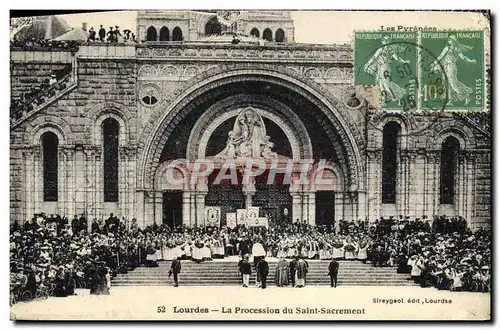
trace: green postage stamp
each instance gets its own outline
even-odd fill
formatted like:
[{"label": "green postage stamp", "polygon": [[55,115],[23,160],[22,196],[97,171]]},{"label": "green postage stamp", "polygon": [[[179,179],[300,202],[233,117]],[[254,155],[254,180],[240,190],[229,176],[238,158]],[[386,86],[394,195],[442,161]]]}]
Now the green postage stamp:
[{"label": "green postage stamp", "polygon": [[390,32],[359,32],[355,34],[355,85],[374,85],[379,88],[380,96],[380,108],[390,110],[402,110],[406,111],[415,109],[417,106],[417,69],[418,65],[417,58],[417,32],[406,33]]},{"label": "green postage stamp", "polygon": [[376,86],[380,94],[380,109],[385,110],[413,111],[418,110],[424,111],[429,110],[441,111],[445,110],[483,110],[485,100],[484,35],[482,31],[434,31],[430,32],[422,31],[408,33],[388,31],[379,32],[356,32],[354,45],[355,71],[354,83],[359,86],[363,85]]},{"label": "green postage stamp", "polygon": [[[455,31],[451,32],[421,32],[421,47],[429,54],[428,58],[423,54],[421,60],[421,87],[420,100],[422,107],[427,109],[439,107],[445,100],[445,110],[482,110],[484,106],[485,95],[484,58],[484,35],[482,31]],[[442,89],[438,84],[433,83],[432,73],[441,71],[445,83]]]}]

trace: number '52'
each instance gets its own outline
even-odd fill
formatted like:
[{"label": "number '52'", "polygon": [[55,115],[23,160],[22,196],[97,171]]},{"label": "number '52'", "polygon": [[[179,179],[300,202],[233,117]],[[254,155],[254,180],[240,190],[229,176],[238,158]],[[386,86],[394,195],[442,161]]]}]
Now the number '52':
[{"label": "number '52'", "polygon": [[166,313],[166,309],[165,306],[158,306],[157,309],[157,313]]}]

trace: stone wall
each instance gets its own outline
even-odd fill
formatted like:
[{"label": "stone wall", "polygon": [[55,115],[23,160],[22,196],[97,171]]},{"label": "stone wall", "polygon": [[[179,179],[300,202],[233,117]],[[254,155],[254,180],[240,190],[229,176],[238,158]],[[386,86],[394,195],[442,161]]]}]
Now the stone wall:
[{"label": "stone wall", "polygon": [[[111,212],[128,218],[137,217],[141,226],[161,219],[161,193],[141,190],[138,181],[142,150],[138,142],[148,138],[144,135],[146,123],[154,126],[152,114],[161,112],[195,81],[208,76],[207,72],[224,69],[218,51],[227,55],[229,60],[240,61],[235,50],[245,50],[244,56],[250,56],[251,49],[221,46],[209,51],[210,58],[203,58],[203,52],[192,45],[170,47],[180,53],[169,52],[164,49],[138,52],[143,47],[111,45],[82,46],[76,62],[77,87],[38,112],[11,131],[10,169],[11,173],[10,191],[11,221],[17,219],[23,221],[36,212],[59,213],[69,217],[88,211],[87,218],[104,218]],[[336,216],[347,218],[375,218],[400,214],[415,217],[439,215],[463,215],[476,227],[489,225],[491,221],[491,140],[467,121],[450,116],[434,122],[432,117],[394,114],[390,116],[368,114],[362,109],[349,109],[345,118],[356,124],[362,138],[356,139],[361,156],[365,190],[338,192],[335,203]],[[259,50],[254,60],[246,57],[247,67],[265,68],[267,64],[262,64],[267,51],[271,52],[273,65],[297,79],[302,79],[340,102],[352,71],[349,67],[350,56],[342,56],[347,50],[327,47],[309,50],[302,46],[278,51],[273,48]],[[390,121],[399,122],[404,136],[400,140],[399,162],[396,204],[381,204],[382,127]],[[104,119],[112,117],[120,123],[119,150],[119,203],[103,203],[103,174],[101,125]],[[457,180],[457,197],[455,205],[439,206],[439,167],[441,142],[450,134],[457,137],[462,145]],[[40,136],[49,129],[59,136],[59,202],[43,202],[42,158],[40,144]],[[39,80],[65,63],[18,61],[11,64],[11,77],[13,93],[17,93]],[[203,193],[185,192],[183,210],[191,220],[204,215],[201,206]],[[150,85],[158,91],[159,99],[157,105],[149,106],[140,101],[140,95]],[[364,126],[365,116],[369,116],[369,123]],[[286,57],[280,58],[283,51],[288,52]]]}]

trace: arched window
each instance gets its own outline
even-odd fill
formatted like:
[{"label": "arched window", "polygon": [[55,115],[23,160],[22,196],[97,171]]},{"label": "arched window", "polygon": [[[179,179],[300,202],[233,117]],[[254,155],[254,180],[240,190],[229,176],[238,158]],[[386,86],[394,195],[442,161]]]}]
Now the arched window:
[{"label": "arched window", "polygon": [[258,38],[260,38],[260,33],[258,29],[257,28],[253,28],[250,32],[250,35],[254,36]]},{"label": "arched window", "polygon": [[263,32],[263,39],[271,42],[273,39],[272,35],[272,31],[268,28],[266,28]]},{"label": "arched window", "polygon": [[209,20],[205,26],[205,36],[216,35],[217,35],[221,34],[221,29],[222,31],[221,25],[217,19],[216,15]]},{"label": "arched window", "polygon": [[58,143],[59,143],[57,135],[52,132],[45,132],[41,138],[43,153],[43,174],[44,182],[43,187],[44,197],[44,201],[58,201]]},{"label": "arched window", "polygon": [[458,140],[454,137],[450,136],[451,137],[446,138],[442,145],[441,156],[440,183],[440,204],[454,204],[455,188],[455,179],[457,167],[458,154],[460,147]]},{"label": "arched window", "polygon": [[152,26],[147,29],[147,36],[146,40],[149,41],[157,41],[157,31],[155,27]]},{"label": "arched window", "polygon": [[102,125],[103,137],[103,159],[104,187],[104,202],[118,202],[118,158],[119,136],[119,123],[114,118],[109,118],[104,120]]},{"label": "arched window", "polygon": [[172,35],[173,35],[172,40],[175,41],[181,41],[183,40],[183,36],[182,31],[179,27],[175,27],[173,30]]},{"label": "arched window", "polygon": [[170,37],[170,33],[168,28],[164,26],[160,29],[160,33],[159,40],[162,41],[169,41]]},{"label": "arched window", "polygon": [[285,40],[285,34],[283,29],[279,28],[278,28],[275,33],[275,41],[278,42],[284,42]]},{"label": "arched window", "polygon": [[389,122],[384,126],[383,133],[383,144],[382,167],[382,203],[387,203],[392,204],[396,203],[396,186],[397,180],[398,158],[398,142],[400,130],[400,125],[394,122]]}]

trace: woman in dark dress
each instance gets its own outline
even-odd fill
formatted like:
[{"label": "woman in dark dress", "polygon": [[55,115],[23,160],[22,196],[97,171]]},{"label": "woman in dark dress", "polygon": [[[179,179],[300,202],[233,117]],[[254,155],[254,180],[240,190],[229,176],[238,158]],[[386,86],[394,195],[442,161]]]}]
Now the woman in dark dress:
[{"label": "woman in dark dress", "polygon": [[101,293],[99,292],[100,286],[101,278],[99,274],[97,265],[95,265],[91,268],[90,279],[90,294],[93,295],[98,295]]},{"label": "woman in dark dress", "polygon": [[67,297],[66,288],[65,284],[64,269],[60,267],[57,272],[55,279],[55,284],[54,295],[57,297]]},{"label": "woman in dark dress", "polygon": [[107,276],[108,271],[106,268],[101,266],[98,271],[100,280],[99,283],[99,294],[102,295],[108,295],[110,294],[108,286],[107,279],[106,274]]}]

